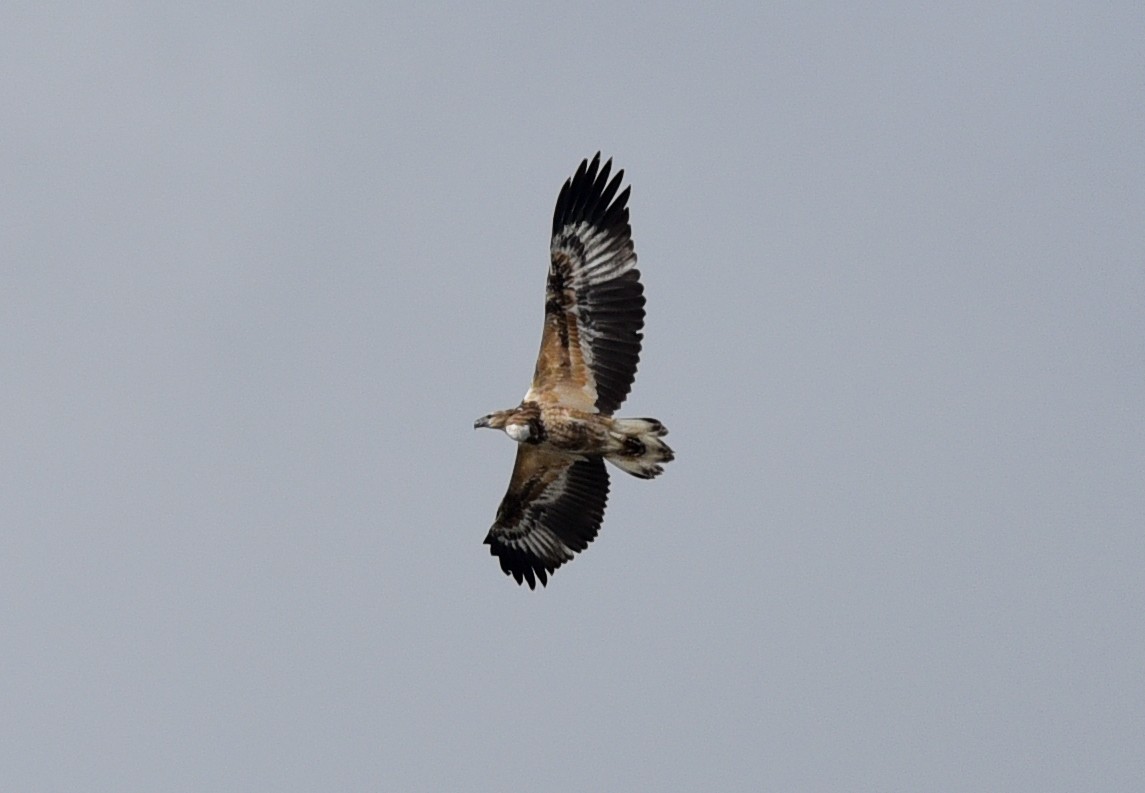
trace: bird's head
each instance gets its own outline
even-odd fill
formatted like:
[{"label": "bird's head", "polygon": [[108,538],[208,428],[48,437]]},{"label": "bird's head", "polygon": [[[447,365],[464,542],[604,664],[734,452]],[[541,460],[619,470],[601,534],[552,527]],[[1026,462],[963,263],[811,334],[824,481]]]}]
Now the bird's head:
[{"label": "bird's head", "polygon": [[504,429],[510,411],[498,411],[477,419],[474,423],[474,429],[483,428]]}]

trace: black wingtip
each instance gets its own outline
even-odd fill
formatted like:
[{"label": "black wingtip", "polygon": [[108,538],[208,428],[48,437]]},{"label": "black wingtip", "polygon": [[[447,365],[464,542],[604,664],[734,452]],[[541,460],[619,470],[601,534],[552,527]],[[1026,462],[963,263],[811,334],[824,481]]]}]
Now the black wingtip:
[{"label": "black wingtip", "polygon": [[601,165],[602,154],[598,151],[591,159],[583,159],[572,177],[566,180],[559,193],[554,211],[552,232],[555,236],[567,224],[586,221],[608,228],[627,221],[627,202],[630,188],[626,188],[618,197],[616,195],[623,180],[624,170],[620,169],[613,175],[611,171],[613,162],[611,157]]},{"label": "black wingtip", "polygon": [[518,550],[496,542],[491,530],[486,537],[484,543],[490,546],[490,553],[498,559],[502,571],[519,585],[527,584],[531,590],[535,590],[538,580],[543,588],[547,585],[548,576],[555,568],[547,569],[536,559]]}]

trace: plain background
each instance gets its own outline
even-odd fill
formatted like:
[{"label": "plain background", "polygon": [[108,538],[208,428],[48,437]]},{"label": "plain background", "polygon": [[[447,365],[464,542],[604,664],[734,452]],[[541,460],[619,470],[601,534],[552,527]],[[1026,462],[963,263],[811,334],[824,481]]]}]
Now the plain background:
[{"label": "plain background", "polygon": [[[484,4],[13,3],[0,15],[0,789],[13,791],[612,790],[1142,791],[1145,779],[1145,9],[1140,3],[739,4]],[[641,371],[623,414],[661,417],[679,457],[654,483],[617,474],[600,538],[540,592],[516,587],[481,544],[508,480],[514,449],[502,434],[472,432],[474,418],[516,403],[527,387],[539,339],[551,209],[562,181],[598,148],[628,172],[635,243],[650,303]]]}]

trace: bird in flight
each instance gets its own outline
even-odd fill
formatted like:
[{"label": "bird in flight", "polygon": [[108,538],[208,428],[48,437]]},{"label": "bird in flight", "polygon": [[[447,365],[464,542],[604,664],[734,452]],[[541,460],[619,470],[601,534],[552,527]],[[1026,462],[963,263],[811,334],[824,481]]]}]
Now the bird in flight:
[{"label": "bird in flight", "polygon": [[641,346],[645,302],[629,226],[628,187],[619,193],[623,169],[610,179],[611,159],[601,167],[599,153],[589,162],[586,158],[560,191],[554,213],[541,346],[531,386],[518,407],[492,413],[477,420],[474,427],[501,429],[519,445],[509,485],[485,541],[507,575],[533,588],[596,538],[610,491],[606,460],[631,475],[650,480],[675,456],[663,439],[668,431],[659,420],[648,418],[616,418],[612,415],[626,398],[635,377]]}]

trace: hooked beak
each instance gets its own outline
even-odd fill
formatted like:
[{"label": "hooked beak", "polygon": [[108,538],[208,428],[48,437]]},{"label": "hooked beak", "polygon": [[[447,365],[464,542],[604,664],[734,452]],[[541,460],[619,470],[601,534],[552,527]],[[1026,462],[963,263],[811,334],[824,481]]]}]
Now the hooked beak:
[{"label": "hooked beak", "polygon": [[474,422],[474,429],[483,428],[489,427],[490,416],[487,415],[478,419]]}]

